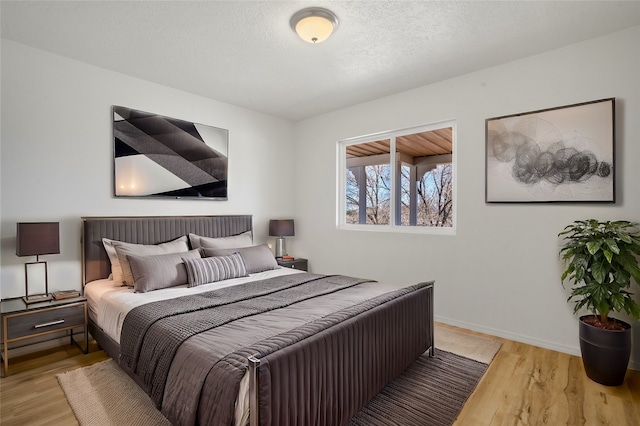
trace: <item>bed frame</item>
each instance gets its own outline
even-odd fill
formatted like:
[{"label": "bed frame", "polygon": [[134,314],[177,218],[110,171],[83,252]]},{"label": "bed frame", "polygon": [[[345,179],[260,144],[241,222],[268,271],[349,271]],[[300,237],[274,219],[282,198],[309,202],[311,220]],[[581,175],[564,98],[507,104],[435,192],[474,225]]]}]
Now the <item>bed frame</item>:
[{"label": "bed frame", "polygon": [[[313,423],[327,425],[336,424],[336,419],[347,421],[354,415],[390,381],[397,376],[426,350],[434,357],[433,283],[429,282],[416,290],[387,303],[368,309],[327,329],[299,340],[292,338],[291,345],[281,350],[248,356],[250,387],[250,425],[308,424]],[[82,261],[83,285],[94,280],[107,278],[110,273],[110,264],[101,239],[106,238],[138,244],[156,244],[172,240],[189,233],[212,237],[226,237],[252,230],[252,215],[232,216],[167,216],[145,217],[82,217]],[[90,333],[109,356],[117,360],[119,356],[119,345],[90,320],[89,325]],[[319,383],[319,372],[330,373],[339,383]],[[291,395],[298,395],[298,405],[292,400]],[[339,366],[340,374],[331,374]],[[317,413],[323,413],[320,420]]]}]

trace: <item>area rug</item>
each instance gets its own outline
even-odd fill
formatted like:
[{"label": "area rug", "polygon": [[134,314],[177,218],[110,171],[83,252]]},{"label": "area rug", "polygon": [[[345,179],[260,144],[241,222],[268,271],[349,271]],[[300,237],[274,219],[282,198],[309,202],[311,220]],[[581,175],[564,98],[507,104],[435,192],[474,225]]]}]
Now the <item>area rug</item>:
[{"label": "area rug", "polygon": [[434,359],[424,354],[397,378],[389,384],[364,407],[350,422],[350,426],[448,426],[452,424],[488,367],[486,364],[444,351],[437,351]]},{"label": "area rug", "polygon": [[[432,359],[425,354],[418,359],[399,377],[389,384],[352,419],[351,426],[430,426],[451,425],[480,380],[500,347],[500,343],[494,340],[455,331],[447,328],[436,327],[436,356]],[[120,369],[113,360],[109,360],[58,375],[58,380],[73,411],[81,426],[126,425],[170,425],[169,421],[156,409],[148,397],[127,374]]]}]

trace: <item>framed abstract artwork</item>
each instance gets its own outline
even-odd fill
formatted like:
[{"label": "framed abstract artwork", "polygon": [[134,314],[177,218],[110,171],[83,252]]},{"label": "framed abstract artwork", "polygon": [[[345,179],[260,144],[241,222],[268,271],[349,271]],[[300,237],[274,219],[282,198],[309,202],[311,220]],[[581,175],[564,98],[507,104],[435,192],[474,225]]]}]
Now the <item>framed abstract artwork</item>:
[{"label": "framed abstract artwork", "polygon": [[589,102],[487,119],[485,128],[486,150],[485,201],[491,203],[569,202],[615,202],[615,98],[608,98]]},{"label": "framed abstract artwork", "polygon": [[155,197],[218,200],[227,200],[228,152],[228,130],[119,106],[113,106],[114,170],[114,196],[119,197]]}]

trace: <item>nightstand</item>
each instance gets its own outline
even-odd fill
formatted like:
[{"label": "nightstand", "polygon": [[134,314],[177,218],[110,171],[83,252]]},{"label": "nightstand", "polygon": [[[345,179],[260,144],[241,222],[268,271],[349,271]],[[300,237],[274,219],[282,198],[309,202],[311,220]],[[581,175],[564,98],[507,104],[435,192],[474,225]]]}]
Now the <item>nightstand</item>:
[{"label": "nightstand", "polygon": [[[7,376],[9,363],[8,354],[9,344],[18,341],[29,339],[48,334],[68,330],[71,343],[77,345],[84,353],[88,353],[88,329],[87,302],[86,298],[81,296],[72,298],[35,303],[27,305],[21,298],[7,299],[0,302],[2,321],[2,327],[0,331],[2,338],[3,349],[2,353],[3,363],[2,377]],[[84,348],[74,338],[73,329],[82,328],[84,336]]]},{"label": "nightstand", "polygon": [[279,265],[283,267],[297,269],[305,271],[308,271],[308,260],[306,259],[300,258],[296,258],[292,260],[276,259],[278,264]]}]

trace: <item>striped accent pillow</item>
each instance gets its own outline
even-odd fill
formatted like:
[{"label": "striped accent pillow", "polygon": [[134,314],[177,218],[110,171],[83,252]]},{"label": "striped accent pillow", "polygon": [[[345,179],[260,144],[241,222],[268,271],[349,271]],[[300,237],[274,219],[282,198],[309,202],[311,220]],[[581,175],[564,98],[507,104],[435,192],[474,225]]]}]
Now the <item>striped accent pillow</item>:
[{"label": "striped accent pillow", "polygon": [[205,247],[201,248],[204,257],[217,256],[224,256],[235,253],[239,253],[242,257],[248,274],[252,274],[270,270],[278,269],[279,267],[271,251],[266,244],[242,248],[230,249],[211,249]]},{"label": "striped accent pillow", "polygon": [[193,287],[209,283],[216,282],[228,279],[244,277],[248,276],[244,262],[240,254],[236,253],[230,255],[195,259],[183,259],[186,268],[188,281],[188,287]]}]

